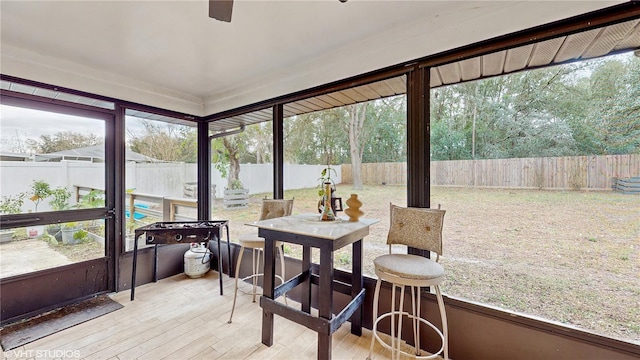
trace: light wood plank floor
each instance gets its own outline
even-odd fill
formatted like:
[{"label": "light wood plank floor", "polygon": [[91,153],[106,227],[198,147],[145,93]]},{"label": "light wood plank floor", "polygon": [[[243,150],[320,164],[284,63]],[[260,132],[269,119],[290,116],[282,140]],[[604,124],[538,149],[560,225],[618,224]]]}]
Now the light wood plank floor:
[{"label": "light wood plank floor", "polygon": [[[232,325],[227,323],[232,304],[234,279],[224,278],[224,296],[219,295],[218,273],[211,271],[204,278],[193,279],[181,274],[136,288],[136,299],[132,303],[129,299],[131,292],[125,291],[111,295],[113,299],[123,304],[124,308],[2,354],[2,359],[59,359],[177,359],[316,359],[317,333],[276,315],[274,343],[270,348],[261,343],[261,309],[258,303],[253,303],[250,295],[239,295]],[[333,359],[367,359],[372,332],[364,328],[362,337],[351,335],[349,323],[345,323],[333,336]],[[389,358],[391,353],[376,343],[373,357],[377,359]],[[250,285],[242,282],[241,287],[249,291]],[[300,306],[290,300],[289,305]]]}]

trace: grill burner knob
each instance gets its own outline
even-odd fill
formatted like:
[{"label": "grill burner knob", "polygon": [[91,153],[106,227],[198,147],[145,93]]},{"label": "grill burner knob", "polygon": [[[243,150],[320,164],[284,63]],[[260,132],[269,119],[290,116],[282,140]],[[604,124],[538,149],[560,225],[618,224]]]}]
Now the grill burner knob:
[{"label": "grill burner knob", "polygon": [[153,242],[154,240],[154,236],[147,236],[147,242]]},{"label": "grill burner knob", "polygon": [[183,238],[182,234],[177,234],[175,237],[176,241],[181,241]]}]

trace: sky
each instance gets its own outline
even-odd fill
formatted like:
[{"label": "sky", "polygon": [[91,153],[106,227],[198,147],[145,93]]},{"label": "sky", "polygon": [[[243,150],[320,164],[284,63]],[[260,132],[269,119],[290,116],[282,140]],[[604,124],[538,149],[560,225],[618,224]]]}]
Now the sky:
[{"label": "sky", "polygon": [[[24,146],[27,139],[37,139],[42,135],[54,135],[55,133],[68,130],[81,133],[92,133],[104,138],[104,125],[101,120],[91,119],[68,115],[30,109],[9,106],[0,104],[0,151],[15,152]],[[141,122],[136,118],[127,116],[126,121],[127,130],[126,135],[128,141],[132,135],[144,135],[144,128]],[[632,52],[616,55],[606,58],[622,60],[633,56]],[[590,76],[590,70],[585,68],[581,76]]]},{"label": "sky", "polygon": [[[0,105],[0,150],[10,152],[15,152],[20,148],[19,144],[24,144],[27,139],[37,139],[42,135],[53,135],[59,132],[67,130],[80,133],[93,134],[100,137],[104,137],[105,129],[103,121],[99,120],[50,112],[35,110],[4,105]],[[132,117],[127,117],[127,137],[130,133],[139,134],[145,130],[139,121]]]}]

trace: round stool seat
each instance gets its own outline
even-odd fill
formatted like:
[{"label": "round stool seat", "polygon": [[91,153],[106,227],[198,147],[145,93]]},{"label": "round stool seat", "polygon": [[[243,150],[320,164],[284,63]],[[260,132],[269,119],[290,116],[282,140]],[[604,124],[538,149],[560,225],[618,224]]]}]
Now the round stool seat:
[{"label": "round stool seat", "polygon": [[[257,233],[246,233],[242,234],[238,237],[238,241],[240,245],[246,248],[251,248],[256,249],[263,248],[265,244],[265,238],[259,237]],[[282,245],[282,242],[276,240],[276,246],[279,247]]]},{"label": "round stool seat", "polygon": [[[415,255],[403,254],[385,254],[374,259],[374,265],[376,270],[405,279],[420,280],[435,280],[444,278],[444,268],[438,263],[430,259]],[[437,283],[432,281],[431,283]]]}]

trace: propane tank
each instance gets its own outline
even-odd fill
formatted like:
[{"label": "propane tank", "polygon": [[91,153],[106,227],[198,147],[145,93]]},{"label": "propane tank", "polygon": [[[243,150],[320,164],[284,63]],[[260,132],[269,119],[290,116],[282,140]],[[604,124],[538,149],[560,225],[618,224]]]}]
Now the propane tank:
[{"label": "propane tank", "polygon": [[211,253],[204,243],[191,243],[189,250],[186,251],[184,255],[184,271],[186,275],[192,278],[197,278],[202,276],[210,270],[210,265]]}]

